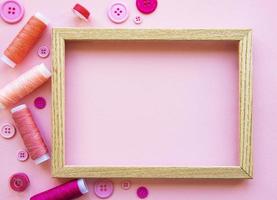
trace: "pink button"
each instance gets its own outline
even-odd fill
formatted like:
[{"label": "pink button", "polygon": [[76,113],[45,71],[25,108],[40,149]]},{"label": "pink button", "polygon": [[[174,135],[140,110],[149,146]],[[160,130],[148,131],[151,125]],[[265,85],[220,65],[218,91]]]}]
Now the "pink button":
[{"label": "pink button", "polygon": [[114,186],[113,188],[113,183],[111,181],[107,180],[102,180],[95,182],[94,187],[94,191],[96,196],[100,198],[105,199],[109,197],[113,194]]},{"label": "pink button", "polygon": [[46,100],[42,97],[38,97],[34,100],[34,104],[36,108],[41,109],[45,108],[46,104]]},{"label": "pink button", "polygon": [[40,48],[39,46],[38,52],[37,52],[39,57],[44,58],[48,57],[50,52],[49,48],[46,46],[41,46]]},{"label": "pink button", "polygon": [[25,190],[28,186],[30,182],[28,176],[24,173],[17,173],[13,175],[12,176],[10,179],[10,187],[15,191],[20,192]]},{"label": "pink button", "polygon": [[145,14],[149,14],[155,11],[157,7],[158,4],[157,0],[136,0],[136,5],[139,11]]},{"label": "pink button", "polygon": [[15,135],[16,131],[15,127],[11,124],[10,123],[6,123],[2,125],[1,128],[1,132],[0,132],[2,137],[7,138],[5,139],[9,139],[11,138]]},{"label": "pink button", "polygon": [[126,6],[122,3],[116,3],[114,4],[110,7],[108,11],[108,15],[111,21],[113,21],[115,23],[122,23],[127,20],[128,16],[128,10]]},{"label": "pink button", "polygon": [[27,160],[29,156],[28,152],[25,150],[19,150],[17,153],[17,159],[22,162]]},{"label": "pink button", "polygon": [[124,190],[129,190],[131,187],[131,181],[126,180],[126,181],[121,182],[121,188]]},{"label": "pink button", "polygon": [[138,188],[137,191],[137,195],[140,199],[144,199],[147,198],[147,197],[149,193],[147,188],[143,186],[142,186]]},{"label": "pink button", "polygon": [[8,23],[12,23],[11,24],[19,22],[23,17],[24,15],[24,8],[18,1],[14,0],[7,0],[3,2],[0,7],[0,15],[3,20]]},{"label": "pink button", "polygon": [[133,20],[135,24],[141,24],[143,20],[141,16],[135,16],[135,18]]}]

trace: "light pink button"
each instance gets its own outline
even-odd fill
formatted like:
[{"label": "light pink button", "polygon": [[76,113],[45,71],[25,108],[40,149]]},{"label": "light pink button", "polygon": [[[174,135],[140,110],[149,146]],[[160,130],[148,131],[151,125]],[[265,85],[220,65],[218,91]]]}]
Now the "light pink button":
[{"label": "light pink button", "polygon": [[127,180],[126,180],[122,182],[121,183],[121,188],[124,190],[129,190],[131,187],[131,181]]},{"label": "light pink button", "polygon": [[143,20],[141,16],[135,16],[135,18],[133,20],[135,24],[141,24]]},{"label": "light pink button", "polygon": [[27,160],[29,156],[28,152],[25,150],[19,150],[17,153],[17,159],[22,162]]},{"label": "light pink button", "polygon": [[16,131],[15,127],[11,124],[10,123],[6,123],[2,125],[1,128],[1,132],[0,132],[2,137],[8,139],[12,138],[15,134],[16,132]]},{"label": "light pink button", "polygon": [[113,188],[113,183],[111,181],[107,180],[101,180],[96,182],[95,181],[94,187],[94,191],[96,196],[103,199],[109,198],[113,193],[114,187]]},{"label": "light pink button", "polygon": [[136,5],[138,10],[143,13],[145,14],[149,14],[155,11],[157,7],[158,3],[157,0],[136,0]]},{"label": "light pink button", "polygon": [[46,46],[41,46],[40,48],[39,46],[38,52],[37,52],[39,57],[44,58],[48,57],[50,52],[49,48]]},{"label": "light pink button", "polygon": [[116,4],[112,4],[108,11],[108,15],[111,21],[115,23],[122,23],[128,19],[128,15],[129,16],[127,7],[122,3],[114,3]]},{"label": "light pink button", "polygon": [[8,23],[12,23],[11,24],[19,22],[23,17],[24,15],[24,8],[18,1],[14,0],[5,0],[0,6],[0,15],[3,20]]}]

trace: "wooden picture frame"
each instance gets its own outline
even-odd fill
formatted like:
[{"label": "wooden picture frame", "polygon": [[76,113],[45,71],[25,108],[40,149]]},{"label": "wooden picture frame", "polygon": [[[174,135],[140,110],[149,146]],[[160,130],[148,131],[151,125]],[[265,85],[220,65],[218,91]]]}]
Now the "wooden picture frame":
[{"label": "wooden picture frame", "polygon": [[[53,28],[52,37],[52,69],[53,73],[52,80],[52,175],[55,177],[89,177],[100,178],[100,177],[111,178],[206,178],[248,179],[253,177],[252,141],[252,31],[248,29],[213,29],[209,30],[203,29],[140,29],[106,29],[62,28]],[[68,39],[69,41],[82,40],[141,40],[146,41],[150,40],[161,41],[177,40],[218,41],[237,41],[239,44],[239,128],[240,138],[240,166],[184,167],[111,167],[73,166],[65,164],[65,68],[65,43]]]}]

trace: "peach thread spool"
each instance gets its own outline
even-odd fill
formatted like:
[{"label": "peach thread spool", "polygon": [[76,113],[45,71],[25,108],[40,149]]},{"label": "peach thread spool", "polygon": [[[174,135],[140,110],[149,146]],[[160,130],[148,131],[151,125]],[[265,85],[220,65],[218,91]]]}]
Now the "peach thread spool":
[{"label": "peach thread spool", "polygon": [[35,162],[36,164],[40,164],[50,159],[50,158],[46,144],[45,144],[38,128],[34,120],[30,111],[26,105],[22,103],[22,105],[16,107],[12,109],[11,108],[12,118],[13,118],[22,138],[25,145],[31,157]]},{"label": "peach thread spool", "polygon": [[27,95],[47,81],[51,76],[51,73],[43,63],[41,64],[36,66],[21,75],[16,79],[5,86],[1,89],[0,90],[0,109],[6,108],[11,106],[15,104],[21,99]]},{"label": "peach thread spool", "polygon": [[13,68],[18,64],[23,61],[23,60],[42,35],[48,24],[48,20],[41,14],[40,13],[36,13],[36,14],[29,19],[29,20],[13,40],[5,51],[1,58],[2,61],[8,65]]}]

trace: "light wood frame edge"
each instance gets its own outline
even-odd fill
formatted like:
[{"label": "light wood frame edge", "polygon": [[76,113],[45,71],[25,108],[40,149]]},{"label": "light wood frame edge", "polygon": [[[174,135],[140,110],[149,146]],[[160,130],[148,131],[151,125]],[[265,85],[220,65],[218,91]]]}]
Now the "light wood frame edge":
[{"label": "light wood frame edge", "polygon": [[[52,115],[52,176],[66,178],[81,177],[132,178],[212,178],[241,179],[248,179],[253,177],[252,139],[252,31],[249,29],[156,29],[108,29],[64,28],[53,28],[52,35]],[[65,165],[65,146],[64,142],[65,138],[64,134],[65,122],[64,95],[65,63],[65,40],[218,40],[239,41],[239,89],[240,97],[239,101],[240,109],[240,166],[223,166],[201,167],[107,167],[71,166]]]}]

